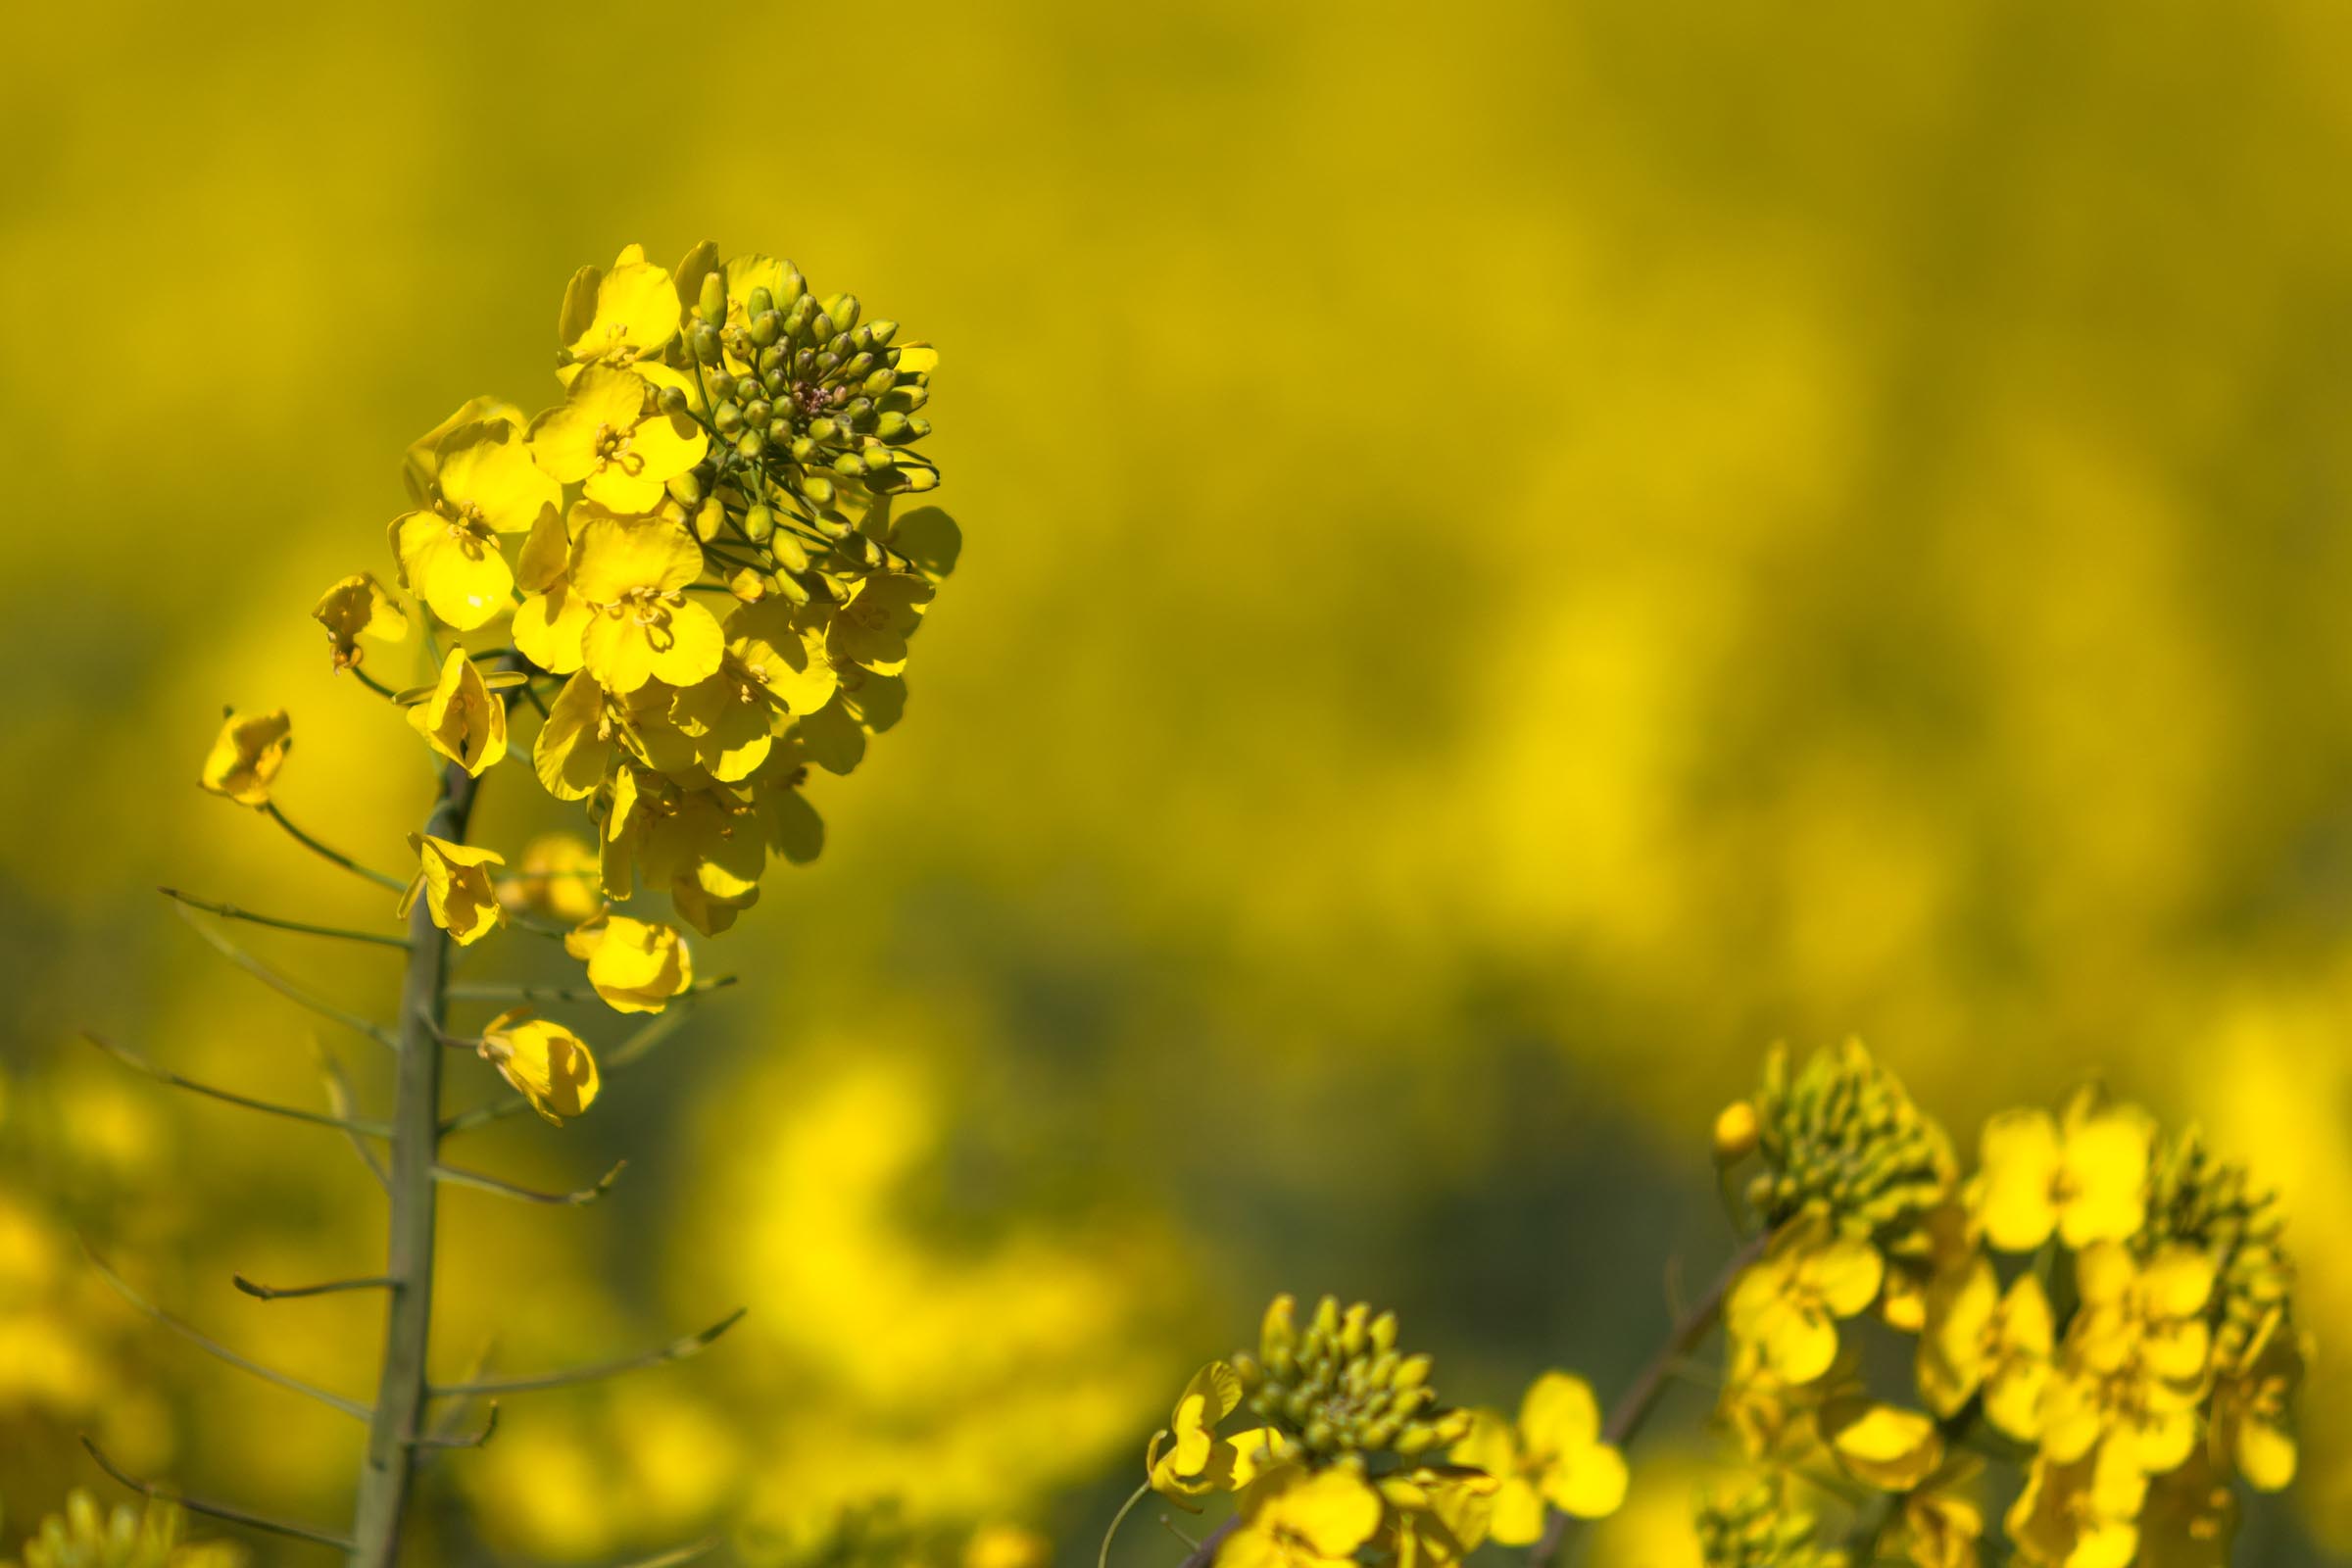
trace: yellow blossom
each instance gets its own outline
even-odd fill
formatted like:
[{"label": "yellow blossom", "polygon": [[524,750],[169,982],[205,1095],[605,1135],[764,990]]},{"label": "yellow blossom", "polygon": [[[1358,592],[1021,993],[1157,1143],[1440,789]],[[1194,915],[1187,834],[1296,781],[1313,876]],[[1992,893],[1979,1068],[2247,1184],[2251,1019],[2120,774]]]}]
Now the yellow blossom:
[{"label": "yellow blossom", "polygon": [[405,640],[409,627],[407,615],[371,573],[364,572],[343,577],[328,588],[311,613],[326,628],[334,669],[360,666],[365,658],[357,640],[364,635],[387,641]]},{"label": "yellow blossom", "polygon": [[440,439],[429,500],[424,506],[394,520],[391,533],[403,579],[443,621],[462,630],[479,626],[507,607],[514,578],[498,544],[500,534],[528,532],[560,504],[560,486],[536,465],[519,431],[509,422],[486,420],[458,426]]},{"label": "yellow blossom", "polygon": [[583,637],[584,665],[609,691],[625,695],[653,678],[679,688],[697,683],[718,670],[726,639],[712,613],[684,591],[703,571],[702,550],[686,527],[662,517],[623,518],[600,507],[584,506],[577,515],[569,570],[570,585],[594,611]]},{"label": "yellow blossom", "polygon": [[1444,1568],[1459,1562],[1489,1538],[1498,1486],[1494,1476],[1424,1466],[1385,1474],[1376,1484],[1385,1509],[1384,1524],[1374,1544],[1375,1552],[1393,1558],[1397,1568]]},{"label": "yellow blossom", "polygon": [[1295,1464],[1283,1464],[1258,1477],[1244,1494],[1242,1523],[1218,1552],[1219,1568],[1346,1568],[1381,1523],[1382,1498],[1353,1466],[1342,1465],[1312,1472]]},{"label": "yellow blossom", "polygon": [[610,271],[583,266],[567,284],[558,329],[569,361],[559,373],[568,378],[589,363],[620,368],[658,355],[676,333],[681,314],[679,300],[668,270],[645,261],[642,246],[630,245],[622,250]]},{"label": "yellow blossom", "polygon": [[2211,1334],[2204,1313],[2215,1284],[2212,1260],[2196,1250],[2174,1245],[2142,1263],[2123,1244],[2108,1242],[2091,1248],[2076,1258],[2076,1285],[2081,1303],[2068,1329],[2056,1371],[2042,1401],[2043,1451],[2059,1463],[2070,1463],[2096,1447],[2123,1455],[2147,1475],[2178,1469],[2195,1447],[2198,1409],[2206,1392]]},{"label": "yellow blossom", "polygon": [[672,926],[610,914],[581,925],[564,939],[567,954],[584,962],[590,984],[608,1006],[621,1012],[658,1012],[692,984],[693,972],[690,949]]},{"label": "yellow blossom", "polygon": [[250,807],[260,808],[269,804],[270,787],[291,746],[289,717],[283,709],[261,714],[228,714],[201,768],[199,782],[203,789]]},{"label": "yellow blossom", "polygon": [[531,1009],[521,1006],[501,1014],[484,1027],[478,1052],[552,1124],[582,1113],[596,1098],[601,1084],[592,1054],[580,1037],[561,1025],[533,1017]]},{"label": "yellow blossom", "polygon": [[1544,1532],[1546,1503],[1578,1518],[1600,1518],[1617,1510],[1624,1498],[1629,1477],[1621,1451],[1600,1440],[1600,1411],[1586,1382],[1561,1371],[1546,1371],[1526,1391],[1515,1428],[1494,1410],[1474,1411],[1471,1434],[1451,1450],[1452,1461],[1486,1472],[1499,1483],[1493,1501],[1492,1537],[1505,1545],[1532,1544]]},{"label": "yellow blossom", "polygon": [[480,422],[507,426],[520,432],[528,421],[517,405],[486,394],[467,400],[430,430],[410,444],[404,457],[403,476],[413,502],[420,508],[429,504],[439,467],[441,443],[460,427]]},{"label": "yellow blossom", "polygon": [[962,1553],[961,1568],[1051,1568],[1053,1553],[1051,1542],[1035,1531],[1004,1523],[989,1523],[977,1528],[966,1543]]},{"label": "yellow blossom", "polygon": [[1923,1398],[1937,1415],[1954,1416],[1982,1389],[1985,1418],[2000,1432],[2023,1443],[2036,1440],[2040,1429],[2040,1401],[2048,1380],[2054,1340],[2051,1309],[2038,1276],[2023,1272],[2003,1294],[1990,1261],[1980,1257],[1964,1274],[1938,1283],[1929,1291],[1926,1325],[1917,1349],[1917,1379]]},{"label": "yellow blossom", "polygon": [[409,721],[434,751],[478,776],[505,757],[509,740],[505,700],[491,691],[478,667],[463,648],[452,648],[446,655],[440,676],[428,695],[409,710]]},{"label": "yellow blossom", "polygon": [[908,658],[907,639],[919,625],[923,611],[937,591],[919,575],[879,573],[866,579],[848,603],[834,612],[827,645],[833,659],[862,666],[878,674],[896,674],[903,670]]},{"label": "yellow blossom", "polygon": [[653,383],[631,370],[599,365],[586,368],[571,380],[565,402],[537,416],[529,427],[529,447],[542,471],[563,483],[583,483],[587,498],[619,513],[645,513],[661,501],[666,482],[693,467],[704,456],[708,437],[689,416],[664,414],[656,407]]},{"label": "yellow blossom", "polygon": [[2298,1448],[2289,1421],[2288,1404],[2302,1378],[2305,1350],[2301,1339],[2276,1310],[2268,1313],[2236,1364],[2225,1372],[2217,1390],[2212,1434],[2214,1454],[2225,1459],[2257,1491],[2278,1493],[2292,1483],[2298,1464]]},{"label": "yellow blossom", "polygon": [[515,867],[515,874],[499,883],[500,902],[512,912],[526,910],[577,925],[594,917],[604,906],[597,878],[600,862],[597,851],[573,834],[557,833],[538,836],[527,844]]},{"label": "yellow blossom", "polygon": [[1229,1364],[1218,1360],[1201,1367],[1186,1385],[1172,1411],[1169,1427],[1153,1436],[1147,1448],[1147,1467],[1152,1489],[1187,1508],[1189,1499],[1213,1492],[1241,1490],[1254,1480],[1264,1464],[1281,1453],[1284,1442],[1272,1428],[1252,1428],[1226,1439],[1218,1434],[1216,1425],[1238,1406],[1242,1394],[1241,1382]]},{"label": "yellow blossom", "polygon": [[419,858],[419,869],[400,899],[396,913],[406,920],[419,892],[424,893],[432,920],[462,946],[468,945],[500,926],[505,918],[488,867],[504,865],[503,858],[491,851],[456,843],[434,836],[411,833],[408,842]]},{"label": "yellow blossom", "polygon": [[1943,1462],[1944,1448],[1934,1419],[1922,1412],[1909,1410],[1860,1397],[1848,1397],[1825,1405],[1820,1416],[1822,1432],[1840,1468],[1858,1480],[1883,1492],[1906,1494],[1919,1486]]},{"label": "yellow blossom", "polygon": [[583,664],[583,637],[592,612],[585,600],[571,586],[569,575],[570,533],[564,520],[550,514],[535,526],[519,551],[514,579],[523,596],[513,617],[511,633],[515,649],[541,668],[555,674],[570,674]]},{"label": "yellow blossom", "polygon": [[2125,1568],[2133,1561],[2139,1543],[2138,1516],[2148,1492],[2147,1476],[2125,1453],[2104,1447],[2071,1461],[2058,1461],[2045,1451],[2032,1462],[2026,1486],[2006,1515],[2007,1534],[2022,1557],[2046,1568]]},{"label": "yellow blossom", "polygon": [[2003,1251],[2035,1250],[2055,1231],[2068,1248],[2079,1250],[2097,1242],[2123,1240],[2137,1230],[2142,1221],[2152,1130],[2144,1114],[2132,1105],[2099,1105],[2088,1093],[2076,1096],[2061,1124],[2039,1109],[2013,1110],[1994,1116],[1983,1130],[1981,1149],[1982,1177],[1977,1200],[1988,1243]]},{"label": "yellow blossom", "polygon": [[1901,1544],[1904,1560],[1914,1568],[1979,1568],[1984,1518],[1981,1504],[1961,1490],[1981,1472],[1982,1464],[1960,1455],[1903,1496],[1901,1514]]},{"label": "yellow blossom", "polygon": [[1837,1320],[1861,1314],[1877,1298],[1884,1276],[1884,1259],[1866,1241],[1835,1235],[1826,1213],[1815,1207],[1789,1221],[1774,1238],[1763,1256],[1742,1273],[1727,1300],[1726,1320],[1732,1334],[1756,1347],[1765,1365],[1792,1383],[1808,1382],[1830,1370],[1838,1351]]}]

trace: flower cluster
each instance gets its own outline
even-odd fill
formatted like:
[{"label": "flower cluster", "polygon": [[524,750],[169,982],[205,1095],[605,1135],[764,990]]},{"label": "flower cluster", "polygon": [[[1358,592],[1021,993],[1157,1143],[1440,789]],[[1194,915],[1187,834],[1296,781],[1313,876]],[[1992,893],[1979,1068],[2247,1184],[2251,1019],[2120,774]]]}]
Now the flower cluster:
[{"label": "flower cluster", "polygon": [[[1217,1550],[1217,1562],[1236,1568],[1309,1568],[1346,1563],[1450,1564],[1486,1541],[1527,1545],[1543,1535],[1549,1508],[1587,1519],[1611,1513],[1623,1499],[1627,1478],[1621,1454],[1601,1440],[1600,1415],[1588,1386],[1563,1372],[1547,1372],[1528,1391],[1516,1423],[1496,1411],[1445,1406],[1430,1386],[1431,1358],[1399,1350],[1396,1316],[1324,1297],[1301,1330],[1293,1297],[1282,1296],[1265,1314],[1258,1349],[1201,1367],[1180,1395],[1167,1428],[1154,1435],[1145,1452],[1149,1487],[1188,1509],[1212,1493],[1239,1493],[1239,1511]],[[1244,1406],[1256,1424],[1227,1435],[1219,1427]]]},{"label": "flower cluster", "polygon": [[[821,825],[800,793],[811,767],[846,774],[904,710],[908,640],[960,547],[947,513],[903,499],[937,486],[938,471],[918,450],[935,352],[899,341],[896,322],[864,319],[855,296],[814,296],[792,265],[755,254],[723,263],[707,242],[669,271],[628,247],[610,269],[584,268],[568,285],[558,322],[564,401],[532,416],[497,398],[473,398],[410,447],[405,470],[415,506],[390,526],[400,580],[442,624],[465,633],[511,616],[501,674],[483,675],[466,650],[452,646],[412,719],[438,753],[478,773],[506,754],[501,679],[552,687],[530,755],[547,791],[584,805],[597,829],[599,881],[606,898],[625,901],[639,884],[668,895],[680,917],[710,936],[755,901],[768,857],[805,861],[821,846]],[[319,606],[340,662],[359,633],[407,625],[379,609],[371,579],[344,579]]]},{"label": "flower cluster", "polygon": [[[2145,1110],[2085,1089],[2057,1112],[2027,1108],[1994,1116],[1983,1130],[1978,1172],[1960,1183],[1939,1134],[1857,1045],[1816,1057],[1790,1081],[1777,1055],[1755,1103],[1755,1152],[1768,1167],[1747,1186],[1764,1240],[1727,1294],[1728,1376],[1719,1413],[1752,1460],[1780,1479],[1829,1467],[1889,1499],[1866,1532],[1871,1546],[1889,1535],[1921,1568],[1963,1568],[1978,1561],[1983,1523],[1973,1447],[2018,1455],[2023,1484],[2004,1520],[2010,1543],[2026,1560],[2058,1568],[2118,1568],[2145,1548],[2222,1562],[2235,1518],[2233,1479],[2265,1492],[2285,1486],[2296,1464],[2289,1413],[2307,1347],[2291,1316],[2293,1266],[2280,1247],[2278,1208],[2238,1167],[2213,1159],[2194,1131],[2166,1142]],[[1864,1390],[1865,1325],[1910,1338],[1917,1403],[1881,1401]],[[1738,1531],[1719,1517],[1717,1539],[1782,1540],[1752,1507]],[[1718,1125],[1718,1159],[1746,1152]]]},{"label": "flower cluster", "polygon": [[[50,1515],[22,1544],[22,1568],[241,1568],[247,1560],[244,1550],[227,1543],[191,1543],[185,1539],[186,1513],[172,1502],[150,1501],[142,1512],[124,1504],[104,1512],[86,1491],[71,1493],[63,1515]],[[19,1568],[14,1562],[0,1568]]]}]

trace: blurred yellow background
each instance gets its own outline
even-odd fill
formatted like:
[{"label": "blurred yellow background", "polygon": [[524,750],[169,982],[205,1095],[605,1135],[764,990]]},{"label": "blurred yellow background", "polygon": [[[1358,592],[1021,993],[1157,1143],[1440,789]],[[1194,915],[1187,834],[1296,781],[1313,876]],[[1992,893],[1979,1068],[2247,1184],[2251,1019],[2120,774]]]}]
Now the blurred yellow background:
[{"label": "blurred yellow background", "polygon": [[[0,527],[1,796],[0,1498],[16,1525],[94,1474],[71,1434],[98,1430],[132,1463],[279,1513],[339,1518],[360,1442],[349,1422],[226,1372],[106,1301],[71,1240],[76,1228],[197,1323],[342,1391],[366,1390],[380,1303],[248,1301],[226,1280],[370,1272],[381,1255],[377,1194],[331,1133],[272,1131],[128,1077],[73,1039],[85,1023],[240,1088],[315,1102],[314,1021],[211,957],[152,886],[340,920],[386,913],[192,780],[223,703],[293,711],[287,810],[384,865],[428,800],[420,747],[326,666],[307,608],[333,576],[386,567],[402,445],[476,391],[546,403],[563,280],[626,244],[774,251],[942,346],[934,443],[967,549],[918,646],[908,715],[853,778],[815,786],[830,844],[704,956],[747,979],[570,1131],[509,1123],[467,1158],[525,1180],[575,1186],[626,1152],[630,1175],[598,1208],[538,1211],[461,1192],[447,1200],[441,1353],[521,1371],[648,1344],[749,1303],[746,1324],[700,1363],[507,1409],[498,1442],[436,1468],[434,1518],[507,1560],[611,1561],[748,1513],[788,1534],[892,1495],[916,1518],[1029,1524],[1083,1559],[1191,1367],[1246,1339],[1271,1290],[1337,1291],[1396,1303],[1459,1398],[1501,1401],[1548,1363],[1620,1389],[1662,1326],[1661,1273],[1719,1251],[1703,1131],[1770,1041],[1866,1036],[1969,1147],[1986,1110],[2101,1073],[2282,1185],[2322,1344],[2301,1492],[2251,1513],[2243,1561],[2294,1562],[2352,1539],[2352,831],[2351,13],[2324,4],[1336,4],[198,8],[96,3],[25,12],[0,69],[9,521]],[[256,941],[352,1001],[389,1009],[388,959]],[[485,833],[514,840],[547,804],[495,781]],[[1637,1508],[1598,1560],[1676,1563]]]}]

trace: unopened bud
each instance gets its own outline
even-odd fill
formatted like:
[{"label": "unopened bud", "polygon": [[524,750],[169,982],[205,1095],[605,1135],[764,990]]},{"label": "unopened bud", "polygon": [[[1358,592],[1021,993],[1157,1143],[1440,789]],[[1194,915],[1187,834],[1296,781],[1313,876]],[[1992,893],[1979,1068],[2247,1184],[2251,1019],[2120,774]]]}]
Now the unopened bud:
[{"label": "unopened bud", "polygon": [[1714,1156],[1718,1164],[1729,1165],[1742,1159],[1757,1147],[1759,1136],[1759,1116],[1753,1104],[1743,1099],[1727,1105],[1715,1119],[1712,1136]]},{"label": "unopened bud", "polygon": [[743,524],[745,535],[755,544],[766,543],[774,530],[773,513],[765,505],[753,505],[745,514]]},{"label": "unopened bud", "polygon": [[705,321],[716,322],[724,319],[726,309],[726,292],[723,271],[715,268],[704,276],[701,286],[698,307]]}]

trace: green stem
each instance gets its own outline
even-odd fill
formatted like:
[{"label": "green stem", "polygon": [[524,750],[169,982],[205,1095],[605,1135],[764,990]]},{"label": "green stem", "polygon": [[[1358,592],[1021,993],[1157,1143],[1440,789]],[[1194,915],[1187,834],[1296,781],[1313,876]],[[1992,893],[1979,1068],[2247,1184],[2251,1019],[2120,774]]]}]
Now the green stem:
[{"label": "green stem", "polygon": [[1107,1528],[1099,1552],[1098,1568],[1106,1568],[1109,1549],[1116,1533],[1134,1507],[1152,1492],[1151,1481],[1147,1479],[1126,1499],[1114,1515]]},{"label": "green stem", "polygon": [[[418,898],[411,912],[407,943],[410,953],[398,1015],[399,1056],[390,1156],[390,1224],[386,1276],[391,1282],[381,1368],[355,1515],[350,1562],[360,1568],[392,1568],[397,1561],[418,1446],[427,1438],[428,1357],[431,1323],[443,1051],[438,1037],[445,1020],[445,987],[450,942],[432,920],[428,900]],[[423,829],[427,836],[463,842],[476,796],[477,780],[454,762],[442,771],[442,792]]]}]

